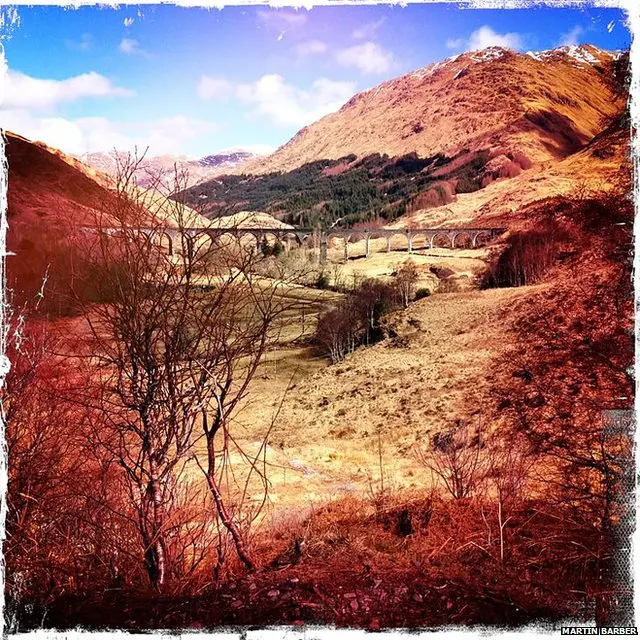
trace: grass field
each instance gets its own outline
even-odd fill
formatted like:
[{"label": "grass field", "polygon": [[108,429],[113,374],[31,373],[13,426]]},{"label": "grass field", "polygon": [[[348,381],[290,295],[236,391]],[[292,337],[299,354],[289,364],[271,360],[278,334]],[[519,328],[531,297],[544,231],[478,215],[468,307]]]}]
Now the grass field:
[{"label": "grass field", "polygon": [[[265,460],[270,484],[269,501],[272,507],[296,509],[350,495],[366,497],[380,489],[382,452],[382,480],[388,489],[419,489],[431,485],[431,475],[417,464],[414,449],[438,430],[451,426],[457,418],[479,416],[491,373],[491,361],[508,342],[506,317],[510,307],[531,293],[532,286],[515,289],[465,290],[455,293],[437,294],[411,304],[408,310],[397,312],[390,319],[400,340],[387,340],[373,346],[360,348],[343,362],[332,366],[302,339],[300,310],[306,308],[305,338],[314,331],[310,316],[331,300],[328,296],[319,301],[316,290],[294,289],[302,304],[288,314],[279,348],[266,355],[243,406],[234,418],[243,449],[256,454],[261,451],[264,435],[269,432]],[[482,265],[481,252],[440,250],[437,255],[412,255],[422,271],[422,284],[433,286],[434,275],[428,271],[429,266],[445,266],[455,269],[455,278],[467,276]],[[353,260],[340,268],[339,276],[346,281],[353,277],[387,277],[406,257],[406,253],[376,254],[368,260]],[[262,498],[258,490],[254,499]]]}]

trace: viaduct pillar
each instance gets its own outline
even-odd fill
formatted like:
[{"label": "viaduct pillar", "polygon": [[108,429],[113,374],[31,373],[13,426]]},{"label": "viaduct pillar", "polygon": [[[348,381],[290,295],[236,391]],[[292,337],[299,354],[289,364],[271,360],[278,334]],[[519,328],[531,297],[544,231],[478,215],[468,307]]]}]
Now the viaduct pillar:
[{"label": "viaduct pillar", "polygon": [[325,231],[322,231],[320,237],[320,252],[319,261],[321,265],[327,264],[328,242],[328,237]]}]

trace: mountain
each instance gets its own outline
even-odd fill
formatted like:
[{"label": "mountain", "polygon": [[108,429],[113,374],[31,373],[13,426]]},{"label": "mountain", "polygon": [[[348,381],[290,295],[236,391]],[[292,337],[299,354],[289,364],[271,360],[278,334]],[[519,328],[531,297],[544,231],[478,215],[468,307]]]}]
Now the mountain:
[{"label": "mountain", "polygon": [[[115,180],[99,167],[90,167],[79,160],[41,142],[34,142],[11,132],[4,132],[5,152],[9,169],[7,218],[11,229],[26,227],[44,228],[53,225],[94,225],[98,214],[105,209],[105,204],[114,199]],[[138,197],[149,214],[166,218],[171,227],[177,223],[171,219],[171,211],[162,205],[163,196],[144,189],[142,185],[138,184]],[[194,224],[205,225],[207,220],[199,217],[194,211],[187,209],[187,215],[195,218]]]},{"label": "mountain", "polygon": [[522,153],[533,162],[561,159],[581,148],[601,130],[603,121],[615,114],[622,105],[614,96],[609,80],[611,66],[621,54],[585,45],[564,47],[542,52],[517,53],[498,47],[457,55],[389,81],[352,97],[341,109],[302,129],[288,142],[268,157],[248,162],[242,169],[245,173],[262,174],[274,171],[289,171],[307,163],[322,159],[338,159],[353,153],[360,158],[376,153],[398,156],[413,152],[424,158],[439,153],[452,157],[464,149],[475,150],[503,147],[508,151]]},{"label": "mountain", "polygon": [[207,167],[225,169],[231,167],[235,168],[242,163],[255,157],[256,154],[239,150],[237,151],[223,152],[216,154],[206,156],[194,162],[203,167]]},{"label": "mountain", "polygon": [[271,156],[243,166],[243,173],[218,177],[187,190],[187,202],[200,206],[207,217],[229,215],[243,209],[261,210],[288,223],[305,226],[340,224],[388,224],[422,226],[469,224],[480,218],[494,218],[499,226],[514,218],[514,213],[538,199],[566,195],[587,180],[612,185],[628,150],[629,139],[619,121],[625,106],[624,80],[629,56],[585,46],[519,54],[497,48],[456,56],[355,96],[340,111],[309,126]]},{"label": "mountain", "polygon": [[[183,155],[178,156],[164,155],[147,158],[143,158],[138,169],[135,173],[138,184],[143,187],[148,187],[158,178],[169,186],[173,185],[176,173],[176,169],[181,176],[180,180],[181,186],[191,186],[207,180],[222,173],[231,171],[238,168],[247,161],[256,157],[253,153],[240,150],[236,150],[209,155],[195,160]],[[128,161],[129,154],[123,151],[114,151],[109,153],[99,152],[84,154],[77,158],[88,166],[115,177],[120,163]]]}]

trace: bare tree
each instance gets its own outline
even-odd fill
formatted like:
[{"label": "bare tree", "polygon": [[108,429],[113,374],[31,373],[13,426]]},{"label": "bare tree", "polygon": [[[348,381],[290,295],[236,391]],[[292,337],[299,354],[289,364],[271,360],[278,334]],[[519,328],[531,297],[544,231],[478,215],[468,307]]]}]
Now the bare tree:
[{"label": "bare tree", "polygon": [[403,307],[408,308],[409,304],[413,298],[414,291],[418,276],[417,268],[412,260],[408,260],[395,272],[394,285],[397,291]]},{"label": "bare tree", "polygon": [[449,430],[437,433],[432,437],[430,446],[418,448],[416,452],[417,460],[443,481],[446,489],[454,499],[468,498],[476,489],[484,473],[481,455],[481,451],[484,446],[481,427],[473,429],[467,421],[458,420],[455,426]]},{"label": "bare tree", "polygon": [[495,499],[498,530],[499,554],[501,563],[505,558],[505,527],[521,503],[524,493],[535,458],[530,455],[529,449],[523,438],[516,438],[494,437],[487,449],[487,466],[485,478],[487,480],[490,500]]},{"label": "bare tree", "polygon": [[[205,224],[180,198],[180,175],[172,189],[156,183],[146,192],[137,188],[134,177],[140,159],[133,159],[120,166],[112,199],[106,201],[93,233],[87,236],[83,272],[93,279],[97,304],[83,304],[88,331],[81,347],[95,384],[91,401],[84,399],[101,412],[105,423],[92,432],[93,441],[126,471],[126,488],[136,521],[149,581],[153,587],[163,590],[178,560],[171,555],[169,530],[174,526],[176,487],[191,459],[203,470],[217,516],[232,536],[238,555],[247,567],[255,566],[237,519],[242,516],[229,510],[229,449],[238,443],[233,434],[231,417],[243,398],[269,344],[277,338],[276,320],[286,307],[277,293],[284,284],[257,276],[256,261],[265,259],[249,247],[231,245],[217,238],[195,238],[191,229]],[[255,460],[243,454],[252,471],[266,483]],[[206,464],[200,462],[201,443],[206,449]]]},{"label": "bare tree", "polygon": [[349,354],[353,352],[360,343],[365,328],[362,316],[354,304],[355,296],[349,296],[343,300],[334,308],[321,315],[318,321],[315,337],[319,345],[326,351],[332,363],[336,363],[342,360]]},{"label": "bare tree", "polygon": [[369,278],[362,281],[355,294],[353,303],[361,314],[365,332],[365,343],[368,345],[372,336],[379,328],[380,317],[389,311],[393,308],[393,290],[391,286],[379,280],[373,278]]}]

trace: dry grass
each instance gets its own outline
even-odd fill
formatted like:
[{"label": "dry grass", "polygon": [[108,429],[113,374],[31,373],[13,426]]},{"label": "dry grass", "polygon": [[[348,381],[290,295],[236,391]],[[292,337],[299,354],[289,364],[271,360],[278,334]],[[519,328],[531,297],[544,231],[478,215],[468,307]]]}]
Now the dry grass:
[{"label": "dry grass", "polygon": [[485,269],[488,256],[488,248],[464,249],[429,248],[417,243],[413,253],[408,254],[406,239],[395,236],[392,240],[392,252],[386,253],[386,239],[375,239],[370,242],[371,252],[369,258],[365,258],[365,244],[363,240],[349,244],[349,260],[344,263],[344,252],[340,245],[331,249],[328,256],[330,262],[327,269],[331,284],[352,287],[354,283],[369,278],[389,279],[397,269],[407,260],[411,260],[418,268],[418,277],[417,288],[426,287],[432,290],[438,286],[438,278],[430,271],[430,267],[443,267],[451,270],[462,285],[472,286],[475,275]]},{"label": "dry grass", "polygon": [[523,208],[537,201],[568,194],[588,185],[589,189],[611,189],[617,181],[621,164],[628,154],[630,138],[619,132],[593,141],[589,146],[561,161],[539,164],[510,179],[501,179],[476,192],[458,195],[455,201],[447,205],[426,210],[420,210],[402,218],[390,225],[390,228],[450,226],[511,226],[519,222]]},{"label": "dry grass", "polygon": [[[436,295],[412,304],[408,310],[396,314],[392,321],[394,329],[405,341],[406,346],[399,346],[392,340],[358,350],[338,365],[328,366],[321,359],[312,360],[304,349],[290,349],[270,355],[252,385],[250,399],[237,417],[245,427],[247,445],[257,441],[266,431],[283,397],[284,402],[271,433],[270,502],[277,508],[303,508],[342,496],[366,496],[370,489],[370,480],[379,478],[378,435],[382,443],[383,462],[387,485],[398,488],[415,489],[428,487],[431,481],[426,472],[417,468],[412,448],[431,433],[447,427],[477,400],[477,412],[481,412],[483,392],[491,382],[490,362],[508,342],[508,330],[501,321],[506,308],[531,294],[533,287],[524,287],[517,290],[497,290]],[[295,469],[304,464],[308,472]]]}]

